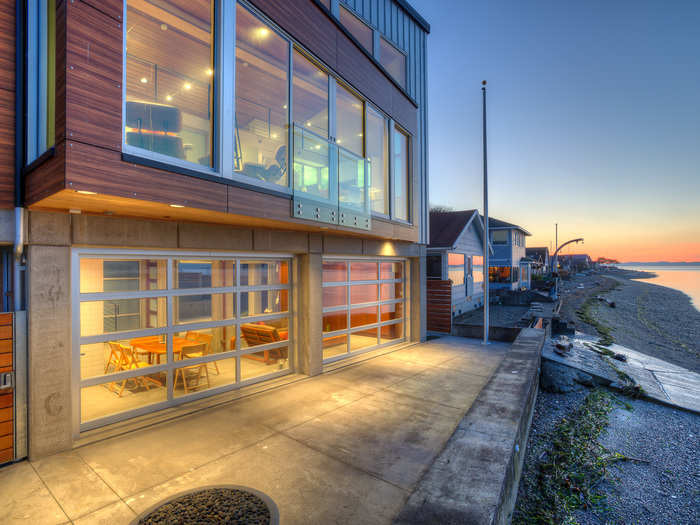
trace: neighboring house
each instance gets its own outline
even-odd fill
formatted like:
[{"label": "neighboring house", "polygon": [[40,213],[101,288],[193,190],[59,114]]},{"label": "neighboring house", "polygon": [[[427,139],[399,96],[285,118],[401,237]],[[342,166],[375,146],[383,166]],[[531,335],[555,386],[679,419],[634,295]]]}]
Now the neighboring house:
[{"label": "neighboring house", "polygon": [[550,269],[550,260],[549,249],[546,247],[526,247],[526,256],[533,261],[532,267],[533,273],[540,275],[549,273]]},{"label": "neighboring house", "polygon": [[139,416],[131,425],[148,424],[160,411],[217,394],[295,374],[317,375],[329,364],[364,351],[424,340],[425,247],[428,243],[426,42],[430,26],[405,0],[120,0],[106,1],[0,0],[2,26],[0,92],[0,231],[3,311],[16,313],[1,317],[0,373],[17,371],[17,391],[4,390],[0,415],[0,429],[17,430],[17,438],[1,434],[0,463],[27,455],[32,459],[71,448],[89,431]]},{"label": "neighboring house", "polygon": [[452,312],[455,316],[482,306],[484,294],[483,287],[484,278],[483,263],[483,222],[477,210],[468,210],[464,211],[440,212],[430,211],[430,243],[427,250],[427,265],[428,279],[450,279],[452,283]]},{"label": "neighboring house", "polygon": [[490,289],[494,290],[505,289],[516,290],[530,288],[531,261],[526,258],[526,237],[531,235],[528,231],[517,225],[489,217],[489,232],[494,253],[493,258],[489,259]]},{"label": "neighboring house", "polygon": [[558,255],[557,257],[559,266],[564,269],[570,272],[575,272],[589,269],[593,267],[593,262],[589,255],[585,254],[569,254],[565,255]]}]

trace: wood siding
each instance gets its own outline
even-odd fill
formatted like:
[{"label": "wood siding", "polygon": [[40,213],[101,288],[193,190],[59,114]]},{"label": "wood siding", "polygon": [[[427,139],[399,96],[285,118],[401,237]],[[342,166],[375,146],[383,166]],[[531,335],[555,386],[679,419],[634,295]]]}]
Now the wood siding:
[{"label": "wood siding", "polygon": [[15,148],[15,10],[15,0],[0,0],[0,208],[14,208]]},{"label": "wood siding", "polygon": [[[0,391],[0,464],[10,461],[14,459],[14,391],[11,389]],[[9,313],[0,314],[0,374],[14,371],[13,356],[13,314]]]},{"label": "wood siding", "polygon": [[451,333],[452,309],[452,301],[451,297],[452,291],[452,282],[448,280],[427,279],[426,295],[427,303],[427,330],[431,332],[447,333]]}]

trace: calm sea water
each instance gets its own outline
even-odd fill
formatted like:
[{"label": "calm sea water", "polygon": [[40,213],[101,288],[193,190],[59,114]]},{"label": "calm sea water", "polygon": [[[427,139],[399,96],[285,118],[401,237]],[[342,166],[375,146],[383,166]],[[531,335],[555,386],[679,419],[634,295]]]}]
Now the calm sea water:
[{"label": "calm sea water", "polygon": [[648,282],[676,289],[681,291],[690,297],[696,309],[700,310],[700,265],[674,266],[631,265],[623,264],[618,264],[620,268],[652,272],[658,275],[654,278],[640,280],[644,282]]}]

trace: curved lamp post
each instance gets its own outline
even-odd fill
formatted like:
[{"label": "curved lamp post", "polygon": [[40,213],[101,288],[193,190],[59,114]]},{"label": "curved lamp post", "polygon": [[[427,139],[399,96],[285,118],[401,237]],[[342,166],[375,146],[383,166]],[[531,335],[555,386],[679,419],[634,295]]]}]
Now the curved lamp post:
[{"label": "curved lamp post", "polygon": [[584,238],[577,238],[568,241],[564,243],[557,247],[553,255],[553,265],[552,263],[553,272],[556,272],[556,279],[555,288],[554,299],[557,299],[558,295],[558,268],[557,270],[558,255],[559,251],[564,247],[572,243],[584,242]]}]

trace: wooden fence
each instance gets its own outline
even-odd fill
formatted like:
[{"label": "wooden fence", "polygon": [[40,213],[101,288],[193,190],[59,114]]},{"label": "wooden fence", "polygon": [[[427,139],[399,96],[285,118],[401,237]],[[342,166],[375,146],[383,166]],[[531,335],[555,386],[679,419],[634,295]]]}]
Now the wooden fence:
[{"label": "wooden fence", "polygon": [[452,311],[452,282],[448,280],[427,279],[427,330],[430,332],[451,333]]},{"label": "wooden fence", "polygon": [[[14,388],[0,389],[0,464],[10,461],[14,459]],[[0,316],[0,374],[14,372],[13,353],[13,313],[2,313]]]}]

